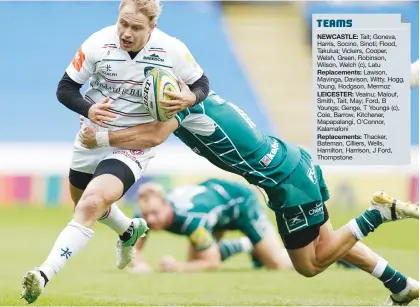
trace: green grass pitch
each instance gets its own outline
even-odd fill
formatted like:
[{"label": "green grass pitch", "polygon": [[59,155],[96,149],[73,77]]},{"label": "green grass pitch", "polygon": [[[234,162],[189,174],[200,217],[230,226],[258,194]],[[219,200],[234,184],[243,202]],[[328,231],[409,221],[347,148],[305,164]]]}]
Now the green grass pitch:
[{"label": "green grass pitch", "polygon": [[[279,306],[290,305],[331,306],[382,305],[387,297],[388,292],[379,281],[359,270],[346,270],[334,265],[325,272],[313,278],[304,278],[293,271],[285,272],[271,272],[264,270],[252,270],[249,255],[241,255],[233,257],[223,264],[221,271],[205,273],[153,273],[140,275],[118,270],[115,265],[115,234],[102,225],[96,225],[95,234],[85,249],[71,260],[60,274],[52,280],[40,298],[34,305],[45,306],[88,306],[195,305],[209,306],[220,305],[264,305]],[[24,207],[0,208],[0,236],[1,240],[0,283],[0,306],[8,306],[25,305],[25,301],[19,300],[22,276],[28,270],[42,263],[62,228],[71,218],[70,208],[50,209]],[[418,279],[418,254],[419,242],[418,221],[408,220],[383,225],[363,241],[388,260],[395,268],[412,277]],[[165,233],[156,233],[150,235],[145,254],[148,261],[156,268],[163,255],[171,254],[182,260],[186,255],[186,239]],[[332,208],[330,212],[334,227],[341,226],[352,217],[362,212],[362,210],[344,211]],[[417,301],[411,305],[418,305]]]}]

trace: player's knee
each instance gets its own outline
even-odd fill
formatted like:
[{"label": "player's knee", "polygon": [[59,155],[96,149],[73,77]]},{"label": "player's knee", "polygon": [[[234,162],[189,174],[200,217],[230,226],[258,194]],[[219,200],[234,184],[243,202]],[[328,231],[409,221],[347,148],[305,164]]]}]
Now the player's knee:
[{"label": "player's knee", "polygon": [[307,264],[309,265],[305,265],[295,266],[295,270],[301,275],[308,278],[313,277],[319,274],[322,270],[321,271],[318,267],[311,264]]},{"label": "player's knee", "polygon": [[108,206],[109,201],[104,196],[100,191],[88,191],[83,196],[76,207],[75,212],[82,213],[85,218],[94,219],[104,211]]}]

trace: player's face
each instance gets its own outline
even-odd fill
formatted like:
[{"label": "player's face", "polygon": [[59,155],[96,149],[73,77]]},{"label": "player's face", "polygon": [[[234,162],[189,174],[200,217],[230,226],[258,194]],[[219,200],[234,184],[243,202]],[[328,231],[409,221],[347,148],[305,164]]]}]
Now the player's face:
[{"label": "player's face", "polygon": [[140,207],[143,217],[146,221],[149,227],[153,230],[160,230],[166,227],[168,217],[168,211],[170,208],[168,204],[161,198],[156,196],[151,196],[146,199],[140,203]]},{"label": "player's face", "polygon": [[153,28],[149,20],[145,15],[140,12],[136,12],[134,3],[127,3],[121,8],[118,19],[118,34],[121,48],[129,52],[136,52],[141,50],[146,44],[153,29]]}]

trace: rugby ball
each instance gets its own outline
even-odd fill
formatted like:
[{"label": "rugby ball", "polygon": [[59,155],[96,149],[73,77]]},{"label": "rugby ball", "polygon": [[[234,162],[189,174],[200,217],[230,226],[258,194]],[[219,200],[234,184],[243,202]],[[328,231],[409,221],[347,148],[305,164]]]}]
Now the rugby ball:
[{"label": "rugby ball", "polygon": [[165,122],[172,118],[174,116],[166,116],[166,110],[161,110],[161,100],[169,100],[172,98],[164,94],[164,91],[175,92],[180,92],[181,90],[177,77],[171,72],[167,70],[160,68],[154,68],[147,73],[147,74],[142,87],[142,93],[143,103],[146,107],[148,112],[155,120]]}]

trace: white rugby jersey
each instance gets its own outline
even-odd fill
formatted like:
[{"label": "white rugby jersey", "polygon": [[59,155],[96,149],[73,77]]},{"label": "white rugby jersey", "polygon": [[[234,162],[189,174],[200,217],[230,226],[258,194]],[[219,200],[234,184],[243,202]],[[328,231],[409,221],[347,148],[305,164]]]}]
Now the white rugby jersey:
[{"label": "white rugby jersey", "polygon": [[82,84],[89,80],[89,87],[85,94],[84,98],[91,103],[101,103],[107,96],[115,107],[109,110],[118,115],[113,122],[109,123],[109,130],[118,130],[154,120],[148,113],[142,102],[141,93],[141,88],[147,72],[154,67],[162,67],[169,70],[179,77],[187,84],[192,84],[203,75],[203,71],[197,63],[184,43],[177,39],[166,34],[158,29],[154,29],[146,46],[132,60],[128,53],[120,47],[117,31],[117,26],[113,25],[94,33],[82,44],[65,72],[77,83]]}]

